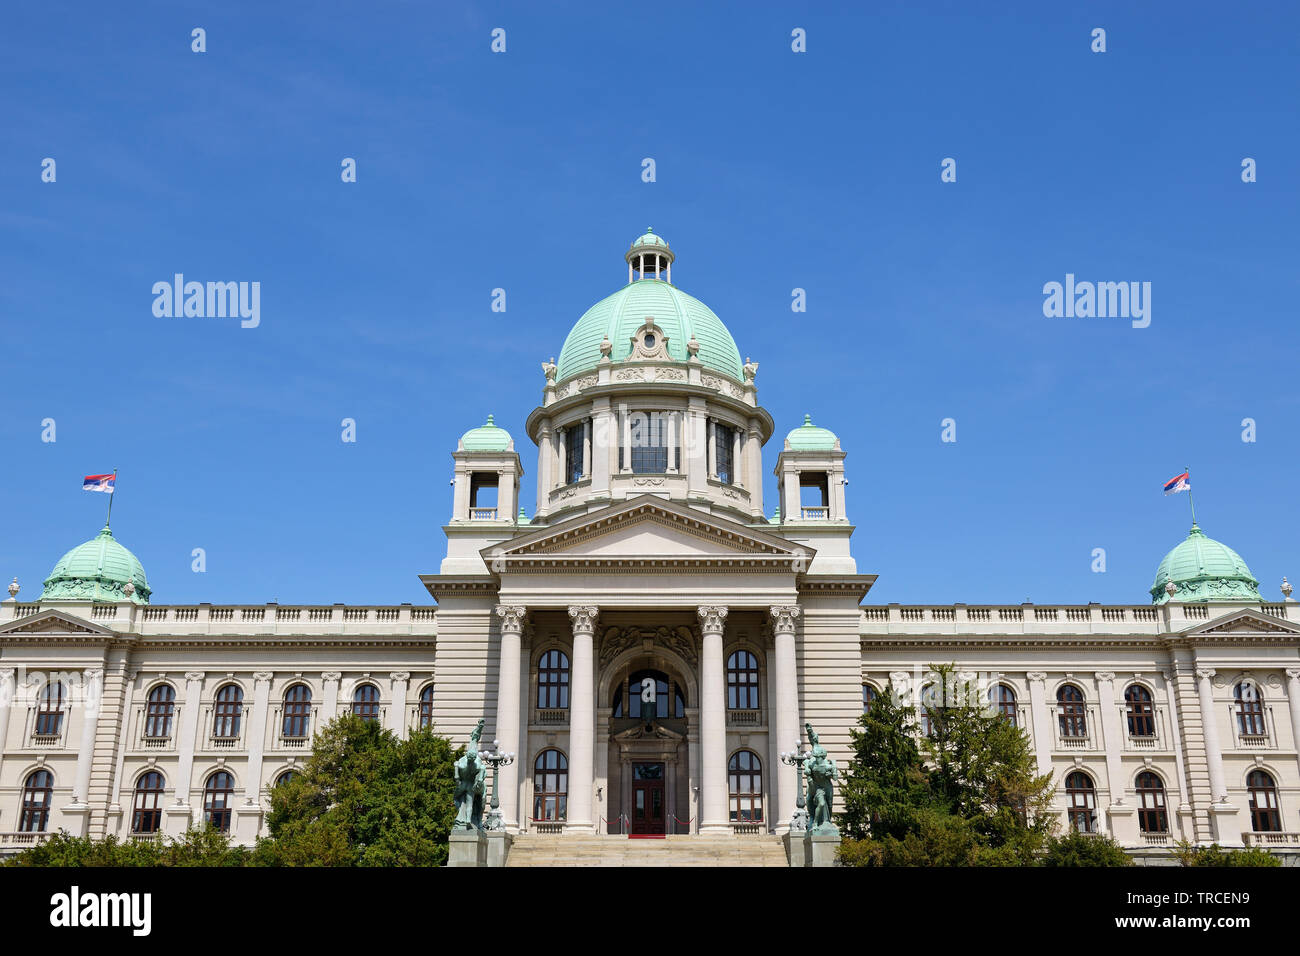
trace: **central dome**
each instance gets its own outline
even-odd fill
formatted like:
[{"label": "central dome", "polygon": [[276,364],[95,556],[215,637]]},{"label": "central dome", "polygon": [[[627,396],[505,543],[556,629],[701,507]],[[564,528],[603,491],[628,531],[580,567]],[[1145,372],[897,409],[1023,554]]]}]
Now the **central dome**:
[{"label": "central dome", "polygon": [[[743,378],[741,357],[732,336],[717,315],[705,304],[663,279],[652,277],[648,269],[621,289],[596,303],[584,313],[567,336],[557,362],[556,380],[561,381],[583,372],[594,370],[601,359],[601,344],[606,337],[612,345],[611,360],[616,363],[625,360],[631,354],[633,336],[649,316],[667,337],[667,352],[672,359],[684,362],[688,359],[687,344],[693,336],[699,345],[698,357],[702,365],[740,382]],[[664,253],[668,245],[658,236],[649,232],[634,242],[628,256],[630,274],[635,266],[650,264],[639,257],[643,254]]]}]

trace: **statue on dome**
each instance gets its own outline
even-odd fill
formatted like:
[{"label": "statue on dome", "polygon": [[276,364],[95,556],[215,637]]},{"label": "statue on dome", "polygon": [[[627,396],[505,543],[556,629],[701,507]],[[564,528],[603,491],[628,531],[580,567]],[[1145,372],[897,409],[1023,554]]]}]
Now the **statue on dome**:
[{"label": "statue on dome", "polygon": [[831,816],[833,801],[833,781],[838,780],[838,772],[834,760],[828,756],[811,724],[806,722],[805,727],[808,738],[812,746],[811,755],[804,765],[804,772],[807,779],[808,796],[807,800],[810,813],[809,833],[838,835],[839,831],[833,822]]},{"label": "statue on dome", "polygon": [[486,765],[479,756],[478,747],[486,721],[481,718],[473,732],[465,754],[458,759],[454,765],[455,791],[454,796],[457,812],[453,830],[481,830],[485,791]]},{"label": "statue on dome", "polygon": [[743,366],[744,380],[746,384],[752,384],[756,376],[757,371],[759,367],[759,363],[752,361],[748,356]]},{"label": "statue on dome", "polygon": [[541,363],[547,383],[552,383],[556,380],[557,367],[554,362],[553,356],[550,361]]}]

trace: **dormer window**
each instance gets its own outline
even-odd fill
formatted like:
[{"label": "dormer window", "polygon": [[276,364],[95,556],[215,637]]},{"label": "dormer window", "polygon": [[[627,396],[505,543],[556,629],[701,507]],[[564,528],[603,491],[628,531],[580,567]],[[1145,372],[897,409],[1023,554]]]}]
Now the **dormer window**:
[{"label": "dormer window", "polygon": [[631,338],[631,349],[630,360],[643,359],[651,359],[666,360],[670,358],[667,351],[668,338],[655,323],[653,317],[647,316],[643,324]]}]

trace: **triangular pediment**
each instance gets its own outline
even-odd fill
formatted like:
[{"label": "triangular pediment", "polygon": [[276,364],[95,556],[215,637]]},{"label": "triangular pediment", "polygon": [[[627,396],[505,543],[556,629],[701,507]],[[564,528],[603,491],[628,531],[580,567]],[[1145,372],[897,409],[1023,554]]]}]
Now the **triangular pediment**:
[{"label": "triangular pediment", "polygon": [[768,533],[653,496],[646,495],[493,546],[481,552],[488,567],[499,567],[504,560],[545,561],[637,559],[664,560],[718,559],[723,560],[769,560],[809,563],[815,551]]},{"label": "triangular pediment", "polygon": [[33,614],[10,622],[0,627],[0,638],[7,635],[54,634],[89,635],[112,637],[114,632],[99,625],[62,611],[49,609],[43,609]]},{"label": "triangular pediment", "polygon": [[1242,609],[1229,612],[1213,620],[1189,629],[1183,632],[1186,636],[1205,637],[1237,637],[1250,635],[1289,636],[1300,638],[1300,626],[1282,618],[1254,609]]}]

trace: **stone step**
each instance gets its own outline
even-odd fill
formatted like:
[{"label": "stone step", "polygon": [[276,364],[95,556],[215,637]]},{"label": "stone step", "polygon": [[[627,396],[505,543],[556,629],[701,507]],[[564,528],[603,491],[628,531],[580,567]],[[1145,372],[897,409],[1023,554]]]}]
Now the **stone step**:
[{"label": "stone step", "polygon": [[634,840],[621,836],[570,837],[553,835],[522,834],[515,837],[507,863],[508,867],[586,866],[630,867],[645,866],[695,867],[722,866],[787,866],[784,848],[779,837],[771,836],[742,838],[674,835],[662,840]]}]

